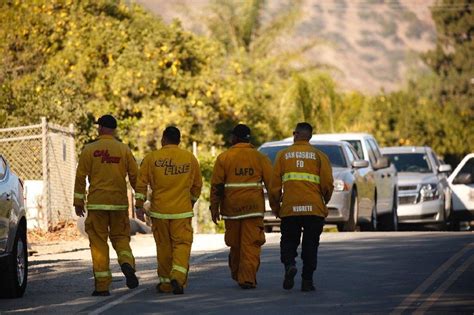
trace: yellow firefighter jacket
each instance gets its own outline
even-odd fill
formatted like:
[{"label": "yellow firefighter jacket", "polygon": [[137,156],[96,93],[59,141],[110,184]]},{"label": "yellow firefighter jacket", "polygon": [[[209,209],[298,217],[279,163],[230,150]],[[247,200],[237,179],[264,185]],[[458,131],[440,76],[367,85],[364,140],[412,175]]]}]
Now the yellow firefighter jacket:
[{"label": "yellow firefighter jacket", "polygon": [[214,166],[211,182],[211,212],[216,213],[220,206],[220,213],[224,219],[239,219],[251,217],[264,217],[265,205],[262,180],[268,190],[271,178],[271,162],[267,157],[259,152],[250,143],[238,143],[218,156]]},{"label": "yellow firefighter jacket", "polygon": [[80,156],[76,174],[74,193],[74,205],[84,205],[86,197],[86,177],[88,178],[89,186],[87,196],[87,210],[128,210],[128,203],[126,177],[128,175],[131,186],[135,188],[137,176],[138,168],[137,164],[128,146],[122,143],[110,135],[100,135],[97,140],[85,146]]},{"label": "yellow firefighter jacket", "polygon": [[150,212],[149,216],[160,219],[176,219],[193,217],[193,204],[200,196],[202,185],[202,179],[198,161],[191,152],[180,148],[176,145],[165,145],[160,149],[152,152],[145,156],[140,167],[135,196],[137,207],[142,207],[147,195],[147,186],[149,185],[152,192]]},{"label": "yellow firefighter jacket", "polygon": [[307,141],[296,141],[293,145],[279,152],[276,157],[274,165],[274,169],[270,191],[270,201],[277,204],[281,203],[281,207],[278,213],[280,217],[304,215],[313,215],[325,217],[329,214],[326,205],[330,200],[333,190],[333,183],[332,168],[328,157],[323,153],[315,148]]}]

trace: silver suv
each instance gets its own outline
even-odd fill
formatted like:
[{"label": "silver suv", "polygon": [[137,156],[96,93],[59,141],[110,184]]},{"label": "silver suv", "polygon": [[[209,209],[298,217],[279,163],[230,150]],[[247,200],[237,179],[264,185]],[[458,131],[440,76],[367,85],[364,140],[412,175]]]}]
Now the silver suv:
[{"label": "silver suv", "polygon": [[27,245],[27,226],[25,210],[25,204],[22,181],[11,170],[6,160],[0,154],[0,280],[0,297],[7,298],[15,298],[23,296],[27,283],[28,264]]},{"label": "silver suv", "polygon": [[369,162],[368,167],[359,169],[360,174],[368,181],[374,181],[373,198],[370,200],[375,200],[372,207],[368,207],[369,211],[363,211],[361,206],[359,213],[359,219],[361,224],[361,228],[372,230],[398,230],[397,201],[397,171],[387,158],[382,155],[377,142],[372,135],[364,133],[337,133],[335,134],[321,134],[313,135],[312,140],[332,140],[349,142],[355,149],[359,157]]},{"label": "silver suv", "polygon": [[382,153],[389,158],[398,170],[399,203],[398,212],[399,222],[408,223],[439,223],[441,226],[445,224],[450,215],[451,203],[451,190],[448,183],[447,177],[447,173],[451,171],[451,166],[446,164],[442,164],[433,150],[429,147],[388,147],[382,149]]}]

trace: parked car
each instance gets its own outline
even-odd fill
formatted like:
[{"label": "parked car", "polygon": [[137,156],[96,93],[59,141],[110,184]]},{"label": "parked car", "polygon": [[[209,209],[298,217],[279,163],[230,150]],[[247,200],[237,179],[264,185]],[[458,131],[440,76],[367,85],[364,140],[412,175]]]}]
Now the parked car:
[{"label": "parked car", "polygon": [[28,266],[27,243],[27,226],[25,210],[25,204],[22,181],[11,170],[5,158],[0,155],[0,280],[0,297],[14,298],[23,296],[27,284]]},{"label": "parked car", "polygon": [[322,140],[343,141],[349,142],[353,146],[359,157],[369,162],[369,167],[360,169],[360,172],[366,180],[372,180],[375,182],[374,191],[374,205],[370,211],[360,209],[359,218],[361,224],[361,228],[365,230],[398,230],[398,218],[397,214],[398,200],[397,172],[395,166],[391,165],[389,159],[381,154],[379,147],[376,140],[372,135],[364,133],[338,133],[334,134],[323,134],[313,135],[312,141]]},{"label": "parked car", "polygon": [[[326,222],[336,224],[339,231],[355,231],[359,222],[359,214],[362,212],[370,212],[374,203],[374,181],[367,179],[361,174],[360,170],[368,167],[368,162],[360,159],[352,146],[348,142],[332,141],[310,141],[312,145],[327,155],[331,163],[333,169],[334,185],[334,192],[328,204],[328,215]],[[266,155],[274,162],[277,152],[293,144],[293,141],[284,141],[266,142],[258,150]],[[280,220],[275,218],[272,213],[267,198],[266,211],[264,219],[264,223],[267,231],[271,231],[274,226],[279,226]]]},{"label": "parked car", "polygon": [[453,213],[452,216],[453,222],[456,226],[461,221],[470,221],[474,220],[474,152],[466,156],[454,170],[448,179],[449,184],[452,191],[452,209]]},{"label": "parked car", "polygon": [[447,173],[451,171],[451,166],[446,164],[442,164],[433,150],[429,147],[406,147],[392,147],[382,148],[382,153],[390,159],[397,169],[398,173],[398,217],[400,223],[437,223],[444,226],[449,218],[451,209],[451,190],[449,187]]}]

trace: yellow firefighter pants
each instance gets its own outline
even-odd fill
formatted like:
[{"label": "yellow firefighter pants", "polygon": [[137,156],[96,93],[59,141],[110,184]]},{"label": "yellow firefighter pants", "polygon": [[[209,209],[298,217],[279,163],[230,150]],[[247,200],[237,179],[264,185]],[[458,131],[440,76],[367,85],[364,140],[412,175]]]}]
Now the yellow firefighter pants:
[{"label": "yellow firefighter pants", "polygon": [[109,247],[107,243],[107,238],[110,237],[111,242],[117,254],[119,264],[128,263],[135,269],[135,261],[130,246],[130,223],[127,210],[123,211],[107,210],[89,210],[85,222],[85,230],[89,237],[91,251],[92,257],[95,282],[95,289],[98,291],[108,291],[112,280],[112,276],[109,267]]},{"label": "yellow firefighter pants", "polygon": [[158,266],[157,271],[160,282],[160,290],[163,292],[171,292],[172,290],[170,283],[171,280],[176,280],[181,286],[186,286],[188,274],[190,253],[193,240],[193,231],[191,223],[191,218],[177,219],[160,219],[152,218],[152,229],[156,244]]},{"label": "yellow firefighter pants", "polygon": [[265,243],[265,236],[264,231],[263,218],[259,217],[252,218],[231,220],[232,219],[225,220],[225,244],[230,247],[229,260],[229,265],[232,278],[240,284],[249,283],[256,285],[256,276],[260,263],[261,246]]}]

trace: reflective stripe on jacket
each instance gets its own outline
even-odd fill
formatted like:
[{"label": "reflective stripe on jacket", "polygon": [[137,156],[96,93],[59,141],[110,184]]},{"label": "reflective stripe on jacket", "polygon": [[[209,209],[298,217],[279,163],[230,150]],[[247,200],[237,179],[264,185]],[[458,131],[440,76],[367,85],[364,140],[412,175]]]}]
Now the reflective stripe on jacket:
[{"label": "reflective stripe on jacket", "polygon": [[240,219],[252,217],[263,217],[265,208],[262,180],[268,189],[271,178],[271,162],[267,157],[259,152],[250,143],[238,143],[218,156],[214,166],[211,182],[211,211],[217,211],[220,207],[220,213],[224,219]]},{"label": "reflective stripe on jacket", "polygon": [[333,181],[332,168],[328,157],[323,153],[315,148],[307,141],[296,141],[293,145],[279,152],[276,157],[269,197],[271,202],[279,205],[280,200],[282,202],[279,211],[279,217],[303,215],[314,215],[325,217],[329,214],[326,205],[330,200],[333,190]]},{"label": "reflective stripe on jacket", "polygon": [[[126,177],[128,175],[131,186],[135,188],[138,170],[137,164],[128,146],[122,143],[110,135],[100,135],[97,140],[85,146],[79,158],[76,174],[74,193],[74,205],[84,205],[87,198],[87,210],[128,210],[128,203]],[[86,177],[89,182],[88,192],[86,195]]]},{"label": "reflective stripe on jacket", "polygon": [[159,219],[179,219],[193,216],[193,210],[192,203],[196,201],[200,196],[202,185],[202,179],[198,161],[191,152],[180,148],[176,145],[167,145],[146,155],[140,167],[135,196],[137,207],[142,207],[147,195],[147,186],[149,185],[152,192],[151,199],[150,216]]}]

